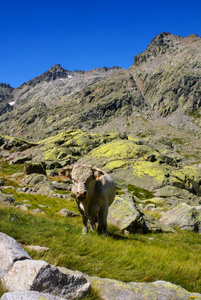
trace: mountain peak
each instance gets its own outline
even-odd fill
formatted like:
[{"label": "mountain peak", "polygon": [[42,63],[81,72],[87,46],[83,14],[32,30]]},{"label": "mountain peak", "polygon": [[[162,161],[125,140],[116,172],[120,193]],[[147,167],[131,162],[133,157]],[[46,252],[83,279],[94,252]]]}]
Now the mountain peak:
[{"label": "mountain peak", "polygon": [[183,37],[174,35],[168,32],[164,32],[162,33],[161,33],[151,40],[150,44],[148,45],[147,49],[140,54],[137,54],[134,58],[134,65],[138,66],[142,63],[147,61],[150,57],[155,57],[159,54],[165,54],[167,50],[171,51],[171,49],[175,49],[175,43],[177,43],[184,39]]}]

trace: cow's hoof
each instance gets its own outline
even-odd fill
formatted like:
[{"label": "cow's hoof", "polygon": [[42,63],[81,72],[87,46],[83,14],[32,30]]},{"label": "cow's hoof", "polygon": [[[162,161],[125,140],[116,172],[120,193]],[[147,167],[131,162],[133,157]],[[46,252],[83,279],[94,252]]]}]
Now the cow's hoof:
[{"label": "cow's hoof", "polygon": [[88,228],[84,227],[83,226],[82,233],[83,234],[87,234],[88,232]]}]

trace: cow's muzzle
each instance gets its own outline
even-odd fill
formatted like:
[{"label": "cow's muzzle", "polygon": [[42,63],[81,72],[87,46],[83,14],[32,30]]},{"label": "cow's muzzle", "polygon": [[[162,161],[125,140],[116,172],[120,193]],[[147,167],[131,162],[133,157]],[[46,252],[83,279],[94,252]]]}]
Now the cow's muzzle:
[{"label": "cow's muzzle", "polygon": [[78,191],[76,196],[77,196],[78,199],[82,199],[81,200],[86,198],[87,192],[85,191]]}]

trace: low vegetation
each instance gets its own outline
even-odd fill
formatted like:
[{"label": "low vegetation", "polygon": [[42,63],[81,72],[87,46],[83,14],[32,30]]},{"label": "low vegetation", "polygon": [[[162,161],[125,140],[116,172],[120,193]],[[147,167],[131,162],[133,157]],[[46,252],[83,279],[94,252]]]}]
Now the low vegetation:
[{"label": "low vegetation", "polygon": [[[127,282],[133,281],[140,282],[149,282],[157,280],[165,280],[181,286],[190,291],[201,292],[201,235],[189,232],[181,232],[172,234],[150,234],[146,235],[132,234],[127,237],[119,233],[115,228],[109,227],[109,238],[96,233],[90,233],[87,235],[81,235],[81,222],[80,217],[62,217],[54,213],[63,208],[67,208],[74,211],[78,211],[73,200],[66,200],[58,198],[49,198],[44,196],[18,193],[12,190],[8,190],[5,192],[14,193],[17,202],[23,202],[23,200],[30,204],[29,211],[23,212],[15,207],[0,206],[0,230],[5,233],[11,236],[20,242],[33,259],[42,259],[56,266],[62,266],[74,270],[78,270],[92,276],[96,276],[115,279]],[[26,245],[38,245],[48,247],[49,251],[43,253],[39,253],[26,249]],[[41,204],[46,214],[34,214],[30,211],[36,207],[41,208]],[[94,292],[88,299],[98,299],[97,294]]]}]

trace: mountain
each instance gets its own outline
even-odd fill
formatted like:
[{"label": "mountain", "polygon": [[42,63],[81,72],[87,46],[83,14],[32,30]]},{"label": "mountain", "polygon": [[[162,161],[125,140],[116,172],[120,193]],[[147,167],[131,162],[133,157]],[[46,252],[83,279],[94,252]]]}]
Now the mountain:
[{"label": "mountain", "polygon": [[200,128],[201,124],[200,116],[201,102],[201,38],[194,34],[187,37],[176,36],[169,33],[161,33],[152,40],[145,51],[135,56],[132,66],[127,70],[119,67],[94,69],[87,72],[83,71],[71,71],[63,69],[60,65],[55,65],[46,72],[35,78],[10,91],[6,101],[6,105],[11,100],[15,103],[11,109],[0,109],[0,133],[21,137],[36,141],[69,129],[81,129],[93,132],[122,131],[134,135],[150,135],[154,136],[161,135],[164,131],[168,134],[173,135],[187,132],[192,135],[200,136],[201,132]]},{"label": "mountain", "polygon": [[10,102],[12,104],[13,98],[14,88],[13,88],[9,85],[8,84],[0,83],[0,115],[1,115],[7,112],[12,110],[12,106],[13,105],[9,105]]}]

